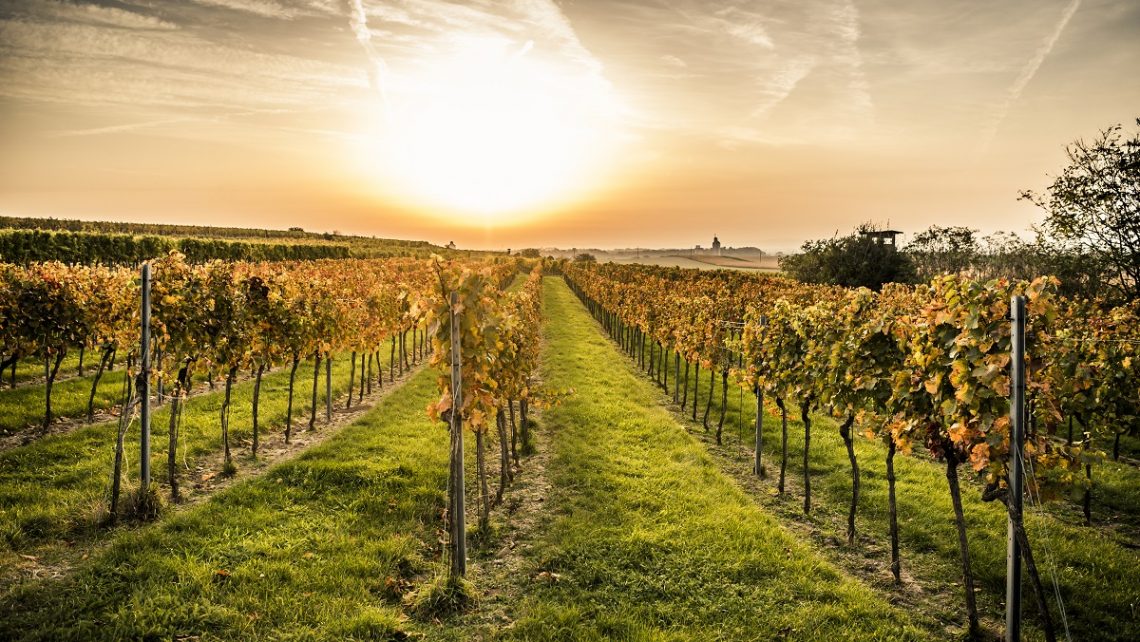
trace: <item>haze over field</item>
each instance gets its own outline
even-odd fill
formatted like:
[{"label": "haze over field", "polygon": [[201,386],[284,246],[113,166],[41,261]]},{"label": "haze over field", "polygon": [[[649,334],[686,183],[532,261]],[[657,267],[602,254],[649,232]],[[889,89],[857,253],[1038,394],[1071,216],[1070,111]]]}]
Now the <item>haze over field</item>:
[{"label": "haze over field", "polygon": [[330,230],[458,243],[463,247],[689,247],[719,234],[724,244],[780,251],[872,219],[913,234],[933,223],[1025,232],[1042,214],[1016,197],[1019,189],[1041,189],[1065,164],[1064,145],[1114,123],[1130,123],[1140,102],[1140,4],[1131,1],[1025,0],[1007,2],[810,0],[805,2],[485,1],[198,0],[177,2],[11,0],[0,5],[0,214]]}]

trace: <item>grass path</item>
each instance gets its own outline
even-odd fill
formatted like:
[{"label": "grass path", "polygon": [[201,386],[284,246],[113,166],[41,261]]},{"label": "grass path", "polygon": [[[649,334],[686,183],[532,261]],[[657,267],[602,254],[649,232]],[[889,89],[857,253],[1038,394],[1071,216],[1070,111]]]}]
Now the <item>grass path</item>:
[{"label": "grass path", "polygon": [[[0,389],[0,437],[9,436],[16,438],[34,437],[42,423],[45,410],[44,386],[42,381],[34,384],[21,385],[14,389]],[[63,422],[65,428],[84,419],[94,377],[92,372],[91,376],[71,377],[56,381],[53,386],[52,402],[53,412],[53,429],[61,429],[57,424],[62,420],[72,420]],[[103,373],[99,382],[92,407],[105,419],[105,411],[121,402],[125,369],[121,365],[116,370]]]},{"label": "grass path", "polygon": [[[0,387],[0,449],[6,449],[41,437],[41,427],[45,409],[44,379],[41,366],[38,377],[19,380],[16,388]],[[52,423],[49,427],[49,433],[65,432],[86,424],[87,406],[100,355],[96,354],[96,364],[86,363],[83,376],[78,376],[74,370],[78,362],[77,350],[70,350],[64,361],[66,368],[62,367],[53,385],[52,402]],[[114,370],[105,370],[99,381],[93,403],[96,423],[114,419],[110,415],[111,411],[118,411],[123,400],[125,368],[121,356]],[[216,391],[207,386],[207,373],[199,369],[193,373],[193,395]],[[242,382],[250,377],[250,373],[244,372],[238,376]],[[220,383],[215,375],[215,387]]]},{"label": "grass path", "polygon": [[[16,362],[16,372],[15,379],[17,387],[34,383],[42,384],[44,379],[43,364],[41,359],[34,357],[24,357]],[[61,381],[73,376],[78,376],[79,350],[75,348],[69,350],[61,362],[56,381]],[[84,373],[97,368],[101,355],[99,350],[85,352]],[[0,386],[10,386],[12,380],[11,371],[6,369],[0,378]],[[93,365],[92,360],[96,361]]]},{"label": "grass path", "polygon": [[636,375],[616,348],[607,341],[561,279],[550,278],[544,284],[545,342],[542,377],[555,386],[575,388],[575,393],[561,405],[544,411],[543,428],[552,445],[548,473],[554,488],[549,503],[552,516],[535,548],[533,573],[549,581],[533,583],[519,611],[521,617],[504,637],[525,640],[769,640],[773,639],[884,640],[924,639],[926,635],[872,590],[844,575],[805,544],[798,542],[719,471],[707,453],[659,403],[653,385]]},{"label": "grass path", "polygon": [[[93,403],[94,420],[90,425],[86,422],[87,405],[95,373],[95,369],[87,368],[82,378],[69,371],[68,376],[57,378],[53,386],[52,401],[52,421],[46,433],[41,428],[45,410],[45,394],[43,378],[12,388],[0,387],[0,452],[23,445],[50,435],[64,433],[86,426],[115,420],[123,402],[125,370],[120,360],[117,370],[104,372],[97,387]],[[199,367],[192,371],[190,397],[218,393],[224,385],[224,377],[215,372],[212,386],[209,382],[210,373]],[[304,382],[306,370],[311,374],[312,360],[306,359],[300,363],[297,375],[299,384]],[[235,378],[235,385],[251,381],[254,373],[242,370]],[[265,372],[266,380],[290,366],[286,363],[280,363]],[[350,353],[336,354],[333,362],[350,360]],[[389,357],[388,345],[379,347],[380,357]],[[152,381],[153,392],[157,393],[160,381]],[[164,390],[169,394],[172,384],[167,380]],[[390,362],[381,369],[388,373]]]},{"label": "grass path", "polygon": [[437,536],[446,480],[447,440],[445,427],[429,420],[423,408],[437,395],[434,372],[423,370],[351,425],[324,443],[258,477],[228,488],[204,503],[152,526],[126,533],[67,578],[29,583],[0,601],[0,639],[53,640],[171,639],[374,640],[401,639],[409,625],[400,611],[401,594],[439,568]]}]

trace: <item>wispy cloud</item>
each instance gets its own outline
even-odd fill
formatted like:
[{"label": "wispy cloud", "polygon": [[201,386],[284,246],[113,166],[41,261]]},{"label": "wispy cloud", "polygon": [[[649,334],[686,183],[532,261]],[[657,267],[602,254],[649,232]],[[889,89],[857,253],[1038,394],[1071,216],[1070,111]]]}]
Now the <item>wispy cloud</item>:
[{"label": "wispy cloud", "polygon": [[982,130],[978,151],[979,155],[984,155],[988,150],[1012,107],[1018,100],[1056,44],[1070,21],[1081,5],[1081,0],[1071,0],[1062,13],[1061,17],[1010,86],[1005,98],[996,108],[989,118]]},{"label": "wispy cloud", "polygon": [[251,14],[266,18],[283,19],[292,19],[300,15],[301,11],[294,7],[287,6],[268,0],[190,0],[197,4]]},{"label": "wispy cloud", "polygon": [[[662,2],[621,2],[606,8],[611,20],[648,37],[614,44],[615,53],[628,59],[636,55],[641,67],[626,68],[624,75],[643,85],[641,100],[650,128],[682,130],[711,142],[732,146],[772,144],[776,141],[807,142],[829,136],[850,137],[873,123],[874,106],[861,47],[861,14],[852,0],[776,0],[762,3],[733,0],[666,0]],[[641,72],[652,63],[652,73]]]},{"label": "wispy cloud", "polygon": [[[568,98],[609,93],[611,86],[605,75],[602,62],[584,46],[573,26],[560,7],[553,0],[515,0],[507,2],[484,1],[459,4],[445,0],[404,0],[398,3],[370,3],[353,0],[350,7],[352,27],[360,43],[388,80],[389,100],[398,101],[397,94],[415,85],[421,72],[442,56],[452,55],[474,40],[495,40],[520,53],[539,58],[551,72],[547,81],[565,92]],[[573,86],[590,87],[590,91],[573,91]]]},{"label": "wispy cloud", "polygon": [[156,128],[196,121],[198,119],[186,117],[170,118],[100,127],[57,131],[52,133],[50,137],[61,138],[93,136],[124,133]]},{"label": "wispy cloud", "polygon": [[[456,49],[463,38],[493,36],[542,59],[552,71],[550,78],[570,100],[599,92],[574,90],[588,86],[610,91],[600,61],[584,46],[561,9],[551,0],[458,3],[445,0],[404,0],[384,3],[359,0],[192,0],[171,5],[132,4],[116,6],[29,0],[0,8],[0,98],[54,103],[69,111],[118,107],[143,110],[132,123],[76,128],[54,136],[93,136],[142,130],[171,131],[195,122],[208,122],[219,111],[320,106],[342,113],[375,114],[373,91],[386,91],[389,78],[398,77],[408,86],[427,62]],[[266,19],[279,22],[267,30]]]},{"label": "wispy cloud", "polygon": [[350,0],[350,25],[357,41],[363,49],[367,57],[369,65],[368,74],[370,85],[383,99],[385,90],[385,77],[387,68],[383,58],[378,53],[372,43],[372,34],[368,24],[368,18],[362,0]]},{"label": "wispy cloud", "polygon": [[133,132],[152,129],[161,129],[176,125],[191,123],[224,123],[247,117],[298,113],[303,110],[289,109],[253,109],[223,113],[190,115],[152,120],[140,121],[100,127],[60,130],[52,132],[50,136],[54,138],[64,138],[108,135]]},{"label": "wispy cloud", "polygon": [[43,0],[36,9],[36,15],[44,19],[82,23],[127,29],[152,30],[170,30],[177,29],[177,25],[155,16],[138,13],[125,9],[94,4],[78,4]]},{"label": "wispy cloud", "polygon": [[859,44],[862,33],[860,25],[860,14],[853,0],[847,0],[833,9],[832,16],[839,45],[832,63],[846,70],[846,78],[847,92],[845,98],[848,103],[845,126],[852,129],[866,126],[873,117],[874,106]]},{"label": "wispy cloud", "polygon": [[[332,62],[296,55],[263,51],[236,43],[204,39],[200,33],[186,29],[156,28],[146,17],[113,13],[96,13],[102,20],[62,19],[35,6],[31,14],[0,21],[0,95],[79,106],[98,105],[150,106],[183,109],[198,106],[219,106],[230,109],[295,106],[315,100],[328,100],[353,83],[353,69]],[[80,18],[88,15],[87,10],[77,6],[70,15]],[[108,18],[118,19],[115,25],[106,24]]]}]

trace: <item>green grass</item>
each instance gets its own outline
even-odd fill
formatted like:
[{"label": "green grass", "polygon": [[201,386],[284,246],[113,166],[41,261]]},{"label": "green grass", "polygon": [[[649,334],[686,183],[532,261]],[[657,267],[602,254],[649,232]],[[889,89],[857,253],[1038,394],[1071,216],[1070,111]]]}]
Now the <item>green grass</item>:
[{"label": "green grass", "polygon": [[[45,406],[42,364],[37,366],[34,362],[25,360],[19,363],[17,382],[25,382],[38,377],[38,382],[19,385],[14,389],[0,385],[0,434],[38,428],[42,422]],[[52,403],[53,421],[62,418],[84,419],[86,415],[88,398],[100,355],[95,355],[96,362],[92,368],[90,352],[87,356],[83,377],[75,376],[79,353],[72,349],[65,358],[57,379],[53,384]],[[115,371],[104,371],[97,388],[94,404],[95,411],[108,409],[122,403],[125,370],[120,358]],[[207,382],[207,373],[199,370],[194,372],[193,381],[195,385]],[[1,384],[8,381],[6,376]]]},{"label": "green grass", "polygon": [[413,583],[425,583],[441,566],[434,560],[439,514],[444,504],[448,439],[443,425],[429,420],[423,408],[437,395],[434,372],[423,371],[329,441],[252,479],[222,492],[203,504],[153,526],[121,534],[112,545],[64,580],[30,582],[0,601],[0,639],[55,640],[181,639],[182,635],[204,640],[395,640],[410,626],[400,613],[401,596]]},{"label": "green grass", "polygon": [[[74,536],[88,530],[100,517],[110,486],[116,428],[116,422],[106,422],[46,437],[30,444],[0,453],[0,571],[9,563],[13,552],[22,552],[45,541]],[[183,410],[178,461],[192,469],[200,458],[222,449],[219,420],[224,387],[189,399]],[[230,428],[231,447],[239,467],[251,463],[248,447],[252,432],[252,380],[233,385]],[[285,425],[289,369],[282,368],[262,378],[259,415],[263,435],[272,432],[280,433]],[[152,419],[152,475],[157,480],[165,480],[167,468],[167,432],[170,403],[156,409]],[[312,379],[312,362],[303,362],[298,369],[294,403],[294,431],[307,429]],[[332,387],[334,399],[347,391],[351,363],[348,358],[336,358],[332,367]],[[137,419],[127,439],[125,468],[130,479],[137,478],[138,428]],[[318,427],[323,423],[324,371],[323,363],[318,395]]]},{"label": "green grass", "polygon": [[[44,386],[42,380],[42,365],[36,368],[34,363],[28,362],[27,370],[23,369],[25,362],[21,362],[18,375],[29,373],[35,376],[18,376],[18,380],[28,381],[37,375],[41,381],[18,386],[14,389],[0,386],[0,434],[8,433],[37,428],[41,425],[44,413]],[[64,360],[65,367],[70,361],[70,368],[60,367],[60,377],[53,383],[52,404],[53,421],[62,418],[82,419],[86,417],[88,399],[95,372],[88,358],[83,377],[75,376],[74,368],[78,361],[77,351],[72,350]],[[120,360],[115,371],[105,371],[97,389],[93,407],[97,411],[121,405],[124,393],[123,384],[125,371]],[[199,369],[193,371],[192,384],[196,387],[207,383],[209,373]],[[215,390],[224,382],[214,375]],[[157,394],[157,381],[151,384]]]},{"label": "green grass", "polygon": [[[27,357],[16,361],[16,380],[17,384],[36,379],[42,379],[44,375],[43,364],[42,360],[32,357]],[[60,379],[77,374],[79,359],[79,352],[77,348],[68,351],[61,362],[58,375]],[[98,367],[98,361],[102,354],[97,350],[86,353],[84,359],[84,374]],[[0,384],[9,384],[11,380],[11,372],[6,369],[0,377]],[[91,364],[93,358],[95,363]]]},{"label": "green grass", "polygon": [[[1140,574],[1140,554],[1135,530],[1140,521],[1140,472],[1133,466],[1109,461],[1095,468],[1093,528],[1084,527],[1079,505],[1065,499],[1027,510],[1027,528],[1046,587],[1051,591],[1051,574],[1055,570],[1074,639],[1140,640],[1140,605],[1133,583]],[[903,571],[913,574],[927,590],[952,596],[944,610],[930,615],[947,622],[964,620],[964,598],[960,584],[960,556],[944,466],[921,455],[905,456],[900,453],[895,460]],[[782,498],[774,496],[779,467],[780,429],[779,416],[765,413],[763,458],[769,474],[764,486],[769,490],[756,497],[762,504],[823,531],[820,540],[842,552],[851,487],[848,458],[835,421],[822,415],[813,417],[811,456],[813,516],[800,518],[803,434],[797,405],[789,399],[788,478],[796,491]],[[982,484],[966,482],[972,477],[966,465],[959,472],[963,479],[963,501],[974,573],[980,587],[979,608],[992,622],[1003,622],[1006,560],[1006,512],[1001,504],[981,502]],[[878,571],[883,578],[890,571],[885,463],[886,448],[879,443],[856,436],[855,446],[861,469],[861,492],[857,520],[862,546],[872,545],[882,554]],[[725,430],[725,448],[716,450],[749,469],[756,398],[745,392],[742,415],[739,388],[730,382]],[[698,421],[689,429],[703,432],[699,422],[708,398],[708,373],[701,370]],[[714,430],[719,414],[721,387],[717,376],[709,429]],[[1023,611],[1030,620],[1036,617],[1036,606],[1027,582]],[[654,403],[667,403],[659,389]],[[670,371],[669,402],[673,391],[673,375]],[[1029,635],[1043,637],[1031,625]],[[1053,601],[1054,622],[1058,612]]]},{"label": "green grass", "polygon": [[[45,408],[45,386],[41,383],[17,386],[17,388],[0,390],[0,434],[10,434],[32,426],[42,425]],[[93,376],[70,377],[53,383],[52,402],[53,420],[60,417],[72,417],[85,418]],[[107,409],[121,402],[125,369],[120,367],[113,371],[104,373],[97,388],[94,403],[95,410]]]},{"label": "green grass", "polygon": [[505,638],[527,640],[721,640],[814,639],[891,640],[924,638],[907,617],[865,586],[841,574],[822,557],[795,539],[719,471],[703,449],[659,403],[651,384],[635,375],[558,278],[545,279],[545,324],[544,381],[577,391],[566,402],[544,412],[543,423],[554,452],[549,471],[555,490],[548,502],[554,515],[537,547],[536,571],[556,572],[559,581],[530,585],[517,625],[503,633]]}]

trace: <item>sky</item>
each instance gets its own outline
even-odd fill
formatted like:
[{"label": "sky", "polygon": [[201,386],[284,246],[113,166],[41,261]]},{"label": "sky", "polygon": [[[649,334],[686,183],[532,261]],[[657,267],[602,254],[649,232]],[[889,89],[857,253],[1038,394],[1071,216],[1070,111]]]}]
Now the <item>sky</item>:
[{"label": "sky", "polygon": [[1100,0],[810,0],[738,1],[516,0],[461,2],[438,0],[106,0],[82,2],[0,0],[0,215],[307,229],[456,243],[463,247],[690,247],[718,236],[724,244],[782,251],[874,221],[912,235],[933,224],[1027,233],[1044,214],[1017,196],[1022,189],[1042,190],[1065,165],[1065,145],[1121,122],[1130,132],[1140,112],[1140,2]]}]

